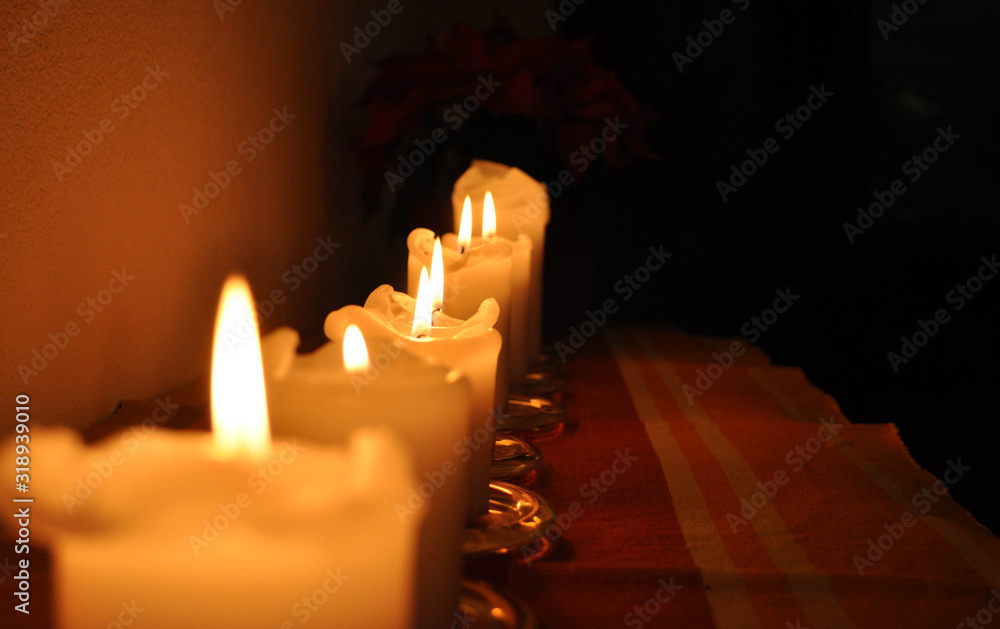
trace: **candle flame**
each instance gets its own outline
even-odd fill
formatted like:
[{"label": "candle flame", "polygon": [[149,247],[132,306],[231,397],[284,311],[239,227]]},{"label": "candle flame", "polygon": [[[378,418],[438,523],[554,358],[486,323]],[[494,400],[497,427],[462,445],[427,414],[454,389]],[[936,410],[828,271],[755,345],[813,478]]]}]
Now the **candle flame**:
[{"label": "candle flame", "polygon": [[369,366],[369,356],[366,344],[363,335],[357,325],[351,324],[346,328],[343,340],[343,357],[345,369],[352,374],[366,370]]},{"label": "candle flame", "polygon": [[442,248],[440,238],[437,238],[435,243],[429,277],[430,281],[431,301],[431,306],[432,310],[441,310],[443,306],[444,282],[444,270]]},{"label": "candle flame", "polygon": [[459,228],[458,239],[458,249],[459,253],[464,253],[471,245],[472,221],[471,200],[469,196],[466,196],[463,207],[462,217]]},{"label": "candle flame", "polygon": [[418,338],[426,335],[431,326],[433,310],[428,275],[426,267],[423,267],[421,271],[416,300],[413,325],[411,335]]},{"label": "candle flame", "polygon": [[496,215],[493,197],[490,191],[487,191],[485,195],[483,213],[482,234],[483,240],[493,240],[496,235]]},{"label": "candle flame", "polygon": [[214,335],[211,374],[211,414],[215,453],[230,457],[239,452],[248,452],[254,456],[266,456],[270,451],[270,432],[259,335],[255,309],[248,281],[241,275],[232,275],[226,279],[221,294]]}]

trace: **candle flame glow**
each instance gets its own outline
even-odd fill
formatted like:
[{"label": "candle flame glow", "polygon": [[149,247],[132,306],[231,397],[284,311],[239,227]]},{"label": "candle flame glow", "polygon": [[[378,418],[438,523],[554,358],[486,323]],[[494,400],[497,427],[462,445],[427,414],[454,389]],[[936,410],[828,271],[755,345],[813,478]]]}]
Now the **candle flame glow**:
[{"label": "candle flame glow", "polygon": [[231,456],[239,452],[247,452],[256,457],[265,457],[271,450],[270,434],[260,341],[254,304],[248,281],[241,275],[232,275],[226,279],[221,294],[214,335],[211,374],[211,417],[215,453],[225,456]]},{"label": "candle flame glow", "polygon": [[430,281],[431,299],[431,306],[432,310],[441,310],[443,306],[444,280],[444,270],[442,248],[440,238],[436,238],[429,276]]},{"label": "candle flame glow", "polygon": [[496,215],[493,197],[490,191],[487,191],[485,195],[483,213],[482,234],[483,240],[493,240],[496,235]]},{"label": "candle flame glow", "polygon": [[428,275],[426,267],[422,267],[416,299],[416,304],[414,314],[414,319],[411,333],[413,337],[418,337],[425,336],[431,327],[433,310]]},{"label": "candle flame glow", "polygon": [[366,344],[363,335],[357,325],[351,324],[346,328],[343,340],[343,357],[345,369],[349,372],[354,373],[360,372],[366,370],[369,366],[369,356]]},{"label": "candle flame glow", "polygon": [[463,208],[462,216],[459,228],[458,239],[458,249],[459,253],[464,253],[471,245],[472,223],[472,219],[471,200],[469,196],[466,196]]}]

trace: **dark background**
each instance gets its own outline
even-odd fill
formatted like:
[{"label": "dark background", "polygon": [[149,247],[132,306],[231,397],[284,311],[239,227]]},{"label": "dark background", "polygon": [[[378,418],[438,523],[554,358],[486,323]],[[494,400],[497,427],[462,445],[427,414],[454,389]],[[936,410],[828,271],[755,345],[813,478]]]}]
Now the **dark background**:
[{"label": "dark background", "polygon": [[[916,462],[938,477],[957,458],[973,469],[951,490],[957,500],[994,531],[1000,530],[1000,517],[993,508],[997,473],[994,400],[1000,304],[1000,279],[989,282],[959,313],[945,299],[950,290],[977,272],[981,257],[1000,253],[1000,227],[996,218],[997,3],[926,3],[885,40],[877,20],[890,18],[893,3],[850,0],[825,9],[809,3],[752,1],[745,11],[729,1],[665,3],[656,0],[586,1],[560,27],[572,39],[593,35],[594,57],[617,72],[636,96],[654,105],[662,119],[649,141],[661,160],[640,160],[612,178],[597,171],[570,203],[555,203],[547,254],[547,333],[555,340],[566,337],[585,307],[614,296],[613,283],[645,261],[645,247],[663,242],[675,257],[625,305],[620,318],[672,320],[691,332],[737,336],[742,324],[771,305],[776,289],[790,286],[801,298],[757,342],[779,364],[801,365],[812,382],[834,396],[853,422],[895,422]],[[715,184],[770,136],[782,146],[748,182],[723,203]],[[939,308],[947,308],[952,319],[896,374],[886,357]],[[907,191],[851,245],[842,224],[857,221],[857,206],[869,203],[895,179],[904,179]],[[737,17],[681,74],[671,57],[726,7]],[[962,137],[913,184],[901,170],[903,163],[932,143],[939,127],[950,127]],[[787,141],[774,131],[775,121],[806,102],[811,87],[823,84],[835,95]]]}]

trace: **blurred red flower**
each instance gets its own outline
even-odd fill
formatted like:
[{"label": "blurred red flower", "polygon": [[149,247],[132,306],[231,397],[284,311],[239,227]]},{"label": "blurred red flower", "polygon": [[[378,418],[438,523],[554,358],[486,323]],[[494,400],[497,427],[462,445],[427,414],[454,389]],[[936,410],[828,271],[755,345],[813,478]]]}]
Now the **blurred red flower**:
[{"label": "blurred red flower", "polygon": [[[365,187],[370,192],[381,184],[387,163],[399,139],[417,126],[440,117],[442,110],[471,96],[484,78],[499,83],[494,92],[479,105],[493,115],[520,115],[532,120],[551,135],[551,142],[567,167],[572,154],[601,136],[609,120],[620,120],[628,129],[599,156],[610,166],[618,170],[637,155],[653,156],[644,142],[649,126],[658,121],[653,109],[635,100],[614,72],[598,65],[592,58],[588,40],[572,41],[558,37],[516,37],[508,24],[501,22],[482,32],[460,24],[444,37],[429,41],[424,54],[395,56],[380,62],[377,75],[365,98],[368,125],[356,144]],[[584,174],[578,169],[570,169],[578,177]]]}]

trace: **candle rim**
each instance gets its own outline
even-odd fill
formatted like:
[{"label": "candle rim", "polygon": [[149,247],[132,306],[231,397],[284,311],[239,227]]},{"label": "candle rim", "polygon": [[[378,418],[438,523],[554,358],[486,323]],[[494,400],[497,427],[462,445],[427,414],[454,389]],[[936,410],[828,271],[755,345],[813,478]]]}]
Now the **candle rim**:
[{"label": "candle rim", "polygon": [[[450,325],[440,326],[432,323],[431,330],[439,329],[457,330],[455,336],[470,337],[485,333],[489,330],[494,330],[500,315],[499,301],[491,297],[481,302],[476,312],[466,320],[449,315],[445,312],[440,312],[437,319],[446,321]],[[371,292],[363,308],[372,312],[394,330],[400,332],[393,324],[391,311],[395,307],[410,315],[415,315],[416,299],[407,293],[395,290],[391,285],[383,284]],[[444,340],[443,338],[413,339],[419,342],[430,340]]]}]

